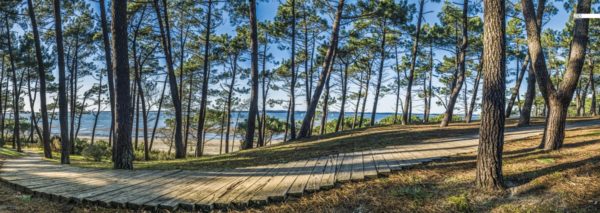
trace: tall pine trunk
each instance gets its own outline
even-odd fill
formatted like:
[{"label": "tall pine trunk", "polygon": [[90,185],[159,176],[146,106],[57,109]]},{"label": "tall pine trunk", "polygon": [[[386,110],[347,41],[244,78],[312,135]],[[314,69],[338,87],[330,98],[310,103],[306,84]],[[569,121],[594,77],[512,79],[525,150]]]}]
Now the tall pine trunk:
[{"label": "tall pine trunk", "polygon": [[43,62],[42,55],[41,44],[38,30],[36,17],[35,12],[33,5],[32,0],[27,0],[28,7],[28,11],[32,27],[36,55],[36,59],[38,71],[39,84],[40,94],[40,111],[42,118],[42,136],[41,140],[44,148],[44,156],[47,158],[52,158],[52,154],[50,144],[50,132],[48,122],[47,102],[46,97],[46,74]]},{"label": "tall pine trunk", "polygon": [[114,73],[112,67],[112,63],[111,46],[109,38],[108,24],[105,6],[105,0],[99,0],[100,15],[101,19],[101,24],[103,43],[105,63],[107,71],[108,85],[111,116],[111,131],[109,141],[114,141],[114,136],[113,131],[114,133],[115,113],[115,98]]},{"label": "tall pine trunk", "polygon": [[341,85],[342,89],[341,102],[340,110],[338,118],[335,129],[335,133],[336,132],[340,131],[340,128],[343,132],[344,128],[345,114],[345,109],[347,97],[348,85],[348,71],[349,65],[348,63],[344,63],[344,67],[342,71],[341,69],[340,76],[341,80],[342,79]]},{"label": "tall pine trunk", "polygon": [[248,115],[247,124],[246,134],[244,140],[243,149],[251,149],[253,146],[254,137],[256,126],[256,119],[258,112],[258,88],[259,84],[258,77],[258,33],[256,11],[256,0],[249,0],[250,6],[249,15],[250,21],[251,53],[251,90],[250,103]]},{"label": "tall pine trunk", "polygon": [[487,190],[500,190],[504,188],[502,169],[502,154],[504,139],[504,130],[505,118],[504,114],[505,100],[505,72],[506,68],[505,49],[505,0],[484,0],[484,23],[483,78],[483,84],[482,107],[478,154],[477,159],[476,182],[477,187]]},{"label": "tall pine trunk", "polygon": [[292,13],[291,36],[291,72],[291,76],[290,93],[291,99],[290,128],[290,139],[292,140],[296,139],[296,134],[295,113],[295,98],[296,76],[296,68],[295,57],[296,51],[295,53],[296,39],[296,19],[295,4],[295,0],[291,0],[292,8]]},{"label": "tall pine trunk", "polygon": [[[405,101],[404,100],[403,112],[409,112],[409,106],[412,102],[412,86],[414,79],[414,74],[416,65],[417,53],[419,43],[421,27],[421,22],[423,18],[424,0],[419,0],[419,10],[417,24],[415,39],[413,45],[411,55],[411,61],[410,68],[407,85]],[[410,118],[408,113],[403,113],[402,117],[402,121],[401,121],[403,125],[410,123]]]},{"label": "tall pine trunk", "polygon": [[203,146],[205,136],[204,135],[204,126],[205,124],[207,103],[209,78],[210,70],[210,61],[209,57],[210,49],[210,40],[212,8],[212,0],[209,0],[208,3],[207,24],[207,28],[205,31],[205,37],[203,61],[203,69],[202,92],[200,106],[199,114],[197,138],[196,149],[195,156],[198,157],[202,156]]},{"label": "tall pine trunk", "polygon": [[160,6],[158,0],[154,0],[153,3],[157,16],[159,24],[160,33],[163,49],[166,60],[167,69],[168,73],[168,78],[172,101],[175,111],[175,131],[174,135],[175,139],[175,150],[176,158],[186,158],[186,151],[182,140],[182,112],[181,105],[175,72],[173,66],[172,51],[171,53],[170,31],[167,4],[166,0],[162,0],[163,4],[164,19],[161,13]]},{"label": "tall pine trunk", "polygon": [[115,73],[115,89],[120,92],[115,93],[116,104],[115,123],[114,159],[113,168],[118,169],[133,169],[133,164],[134,156],[131,141],[131,124],[130,114],[132,109],[131,104],[130,82],[128,53],[127,10],[127,1],[112,1],[111,5],[112,13],[112,22],[111,26],[112,40],[112,48],[114,52],[112,56],[113,65],[113,69]]},{"label": "tall pine trunk", "polygon": [[381,47],[380,45],[381,51],[380,55],[381,59],[378,74],[377,84],[376,84],[374,101],[372,109],[371,117],[370,126],[374,126],[375,124],[375,118],[377,111],[378,102],[380,94],[381,84],[383,76],[383,70],[385,62],[385,58],[386,35],[387,31],[386,30],[386,22],[385,18],[383,18],[382,23],[382,35],[381,33],[382,38]]},{"label": "tall pine trunk", "polygon": [[9,28],[8,14],[5,17],[6,37],[9,57],[12,74],[11,78],[13,86],[13,114],[14,118],[13,139],[13,149],[16,145],[17,152],[21,152],[20,129],[19,113],[20,109],[19,102],[19,98],[20,94],[18,89],[19,85],[17,83],[16,70],[15,63],[15,59],[13,54],[11,32]]},{"label": "tall pine trunk", "polygon": [[467,122],[465,123],[470,123],[472,121],[472,117],[475,106],[475,103],[477,99],[477,97],[480,81],[482,74],[483,62],[481,59],[480,62],[481,63],[478,67],[476,78],[474,84],[473,93],[471,98],[469,107],[467,115],[465,121]]}]

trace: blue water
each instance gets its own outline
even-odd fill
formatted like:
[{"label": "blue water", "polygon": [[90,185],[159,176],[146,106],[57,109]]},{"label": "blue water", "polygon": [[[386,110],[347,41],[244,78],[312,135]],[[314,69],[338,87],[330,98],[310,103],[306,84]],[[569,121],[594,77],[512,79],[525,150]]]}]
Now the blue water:
[{"label": "blue water", "polygon": [[[101,137],[108,137],[110,130],[110,123],[111,119],[109,111],[100,112],[96,129],[96,136]],[[81,126],[79,132],[79,136],[91,136],[95,118],[93,114],[83,114],[81,121]],[[287,113],[284,111],[267,111],[268,116],[276,118],[285,123]],[[51,123],[51,135],[58,135],[60,131],[58,117],[58,113],[56,113],[54,118]],[[234,125],[239,115],[239,121],[244,121],[247,117],[247,111],[242,111],[240,112],[232,112],[232,125]],[[166,127],[165,120],[168,118],[172,117],[172,113],[165,113],[164,110],[161,114],[157,127],[162,128]],[[149,130],[151,134],[158,112],[154,111],[149,113],[148,118]],[[395,113],[377,113],[375,117],[376,122],[378,122],[384,118],[394,114]],[[295,118],[297,122],[301,122],[306,113],[299,111],[295,113]],[[328,115],[328,121],[333,120],[338,118],[340,112],[330,112]],[[24,122],[26,119],[29,123],[29,113],[22,113],[21,118]],[[143,129],[142,119],[140,119],[139,128],[139,134],[141,137]],[[353,117],[355,113],[351,112],[345,113],[345,117]],[[318,114],[314,122],[318,124],[321,118]],[[371,113],[365,112],[365,118],[371,118]],[[415,114],[413,115],[422,118],[422,114]],[[206,136],[211,137],[211,134]]]}]

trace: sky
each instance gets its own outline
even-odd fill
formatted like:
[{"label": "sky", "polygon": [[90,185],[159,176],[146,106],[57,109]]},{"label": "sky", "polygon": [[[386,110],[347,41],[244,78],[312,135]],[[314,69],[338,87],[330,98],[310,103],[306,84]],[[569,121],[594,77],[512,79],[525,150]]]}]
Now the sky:
[{"label": "sky", "polygon": [[[257,8],[257,17],[260,21],[271,20],[275,17],[278,5],[280,0],[271,0],[267,2],[259,1]],[[563,29],[568,19],[568,12],[563,8],[561,3],[554,3],[560,11],[543,27],[558,30]],[[438,14],[441,9],[442,3],[426,2],[424,20],[427,23],[438,23]],[[395,94],[390,94],[381,97],[378,106],[378,112],[393,112],[395,109]],[[224,17],[223,24],[216,29],[216,34],[225,33],[234,34],[234,27],[229,23],[228,16],[225,12],[222,17]],[[288,59],[290,53],[285,50],[279,50],[274,45],[270,48],[276,60]],[[418,113],[422,112],[424,102],[414,95],[413,100],[413,113]],[[304,111],[306,107],[303,96],[299,96],[296,101],[298,105],[296,107],[296,111]],[[270,97],[276,97],[287,100],[288,94],[282,91],[274,91],[269,94]],[[445,109],[441,106],[437,106],[434,98],[434,104],[432,104],[432,113],[443,113]],[[84,79],[82,85],[87,85],[81,90],[80,94],[96,82],[89,79]],[[367,103],[367,107],[366,111],[370,113],[373,102],[372,98],[374,93],[370,93],[370,97]],[[391,66],[395,60],[391,59],[386,62],[386,66],[384,69],[391,74]],[[267,108],[273,110],[287,110],[287,104]],[[455,110],[455,114],[462,115],[462,103],[459,101],[458,105],[461,109]],[[522,83],[520,90],[522,95],[526,89],[526,83]],[[90,4],[98,11],[97,1],[91,1]],[[389,84],[393,75],[390,74],[383,84]],[[330,110],[339,111],[339,104],[335,104]],[[329,20],[330,15],[326,14],[320,14],[327,18],[330,25],[333,20]],[[482,4],[482,0],[471,1],[471,4]],[[249,62],[244,62],[241,66],[250,67]],[[441,59],[443,53],[437,53],[436,58]],[[509,83],[506,88],[512,88],[515,83]],[[409,0],[409,3],[418,4],[417,0]],[[244,98],[249,98],[248,94],[238,95]],[[506,66],[510,69],[515,66],[511,63]],[[347,110],[353,109],[352,104],[349,104]],[[22,32],[16,25],[13,29]],[[434,78],[434,87],[439,85]],[[35,108],[39,110],[39,100]],[[29,109],[27,100],[25,109]],[[273,68],[272,63],[267,68]],[[245,81],[241,82],[237,81],[246,85]],[[212,69],[219,69],[217,66]],[[507,78],[514,78],[512,75]],[[415,17],[412,22],[416,22]],[[52,71],[56,75],[57,71]],[[325,37],[328,41],[329,36]],[[477,110],[474,114],[478,114]],[[401,94],[402,98],[405,95]]]}]

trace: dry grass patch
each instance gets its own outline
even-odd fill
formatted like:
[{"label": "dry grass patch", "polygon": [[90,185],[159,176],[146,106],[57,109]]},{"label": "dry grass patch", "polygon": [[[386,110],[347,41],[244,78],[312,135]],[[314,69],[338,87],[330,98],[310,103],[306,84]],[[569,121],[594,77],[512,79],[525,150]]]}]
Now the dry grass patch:
[{"label": "dry grass patch", "polygon": [[452,157],[448,159],[408,169],[381,179],[345,184],[335,189],[316,193],[297,199],[291,199],[282,203],[270,205],[262,208],[245,210],[249,212],[390,212],[596,212],[600,211],[600,127],[587,129],[568,131],[565,146],[561,151],[551,152],[544,152],[534,149],[541,139],[540,136],[509,142],[505,145],[504,166],[505,182],[512,187],[503,192],[492,193],[480,191],[474,188],[475,164],[476,154],[469,154]]}]

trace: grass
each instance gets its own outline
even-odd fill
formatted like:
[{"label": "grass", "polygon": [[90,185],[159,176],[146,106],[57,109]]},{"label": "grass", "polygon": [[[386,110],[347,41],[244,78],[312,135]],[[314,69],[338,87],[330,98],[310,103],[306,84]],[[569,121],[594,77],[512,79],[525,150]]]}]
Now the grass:
[{"label": "grass", "polygon": [[318,192],[304,197],[289,200],[285,202],[254,209],[247,209],[246,212],[305,212],[307,208],[312,212],[600,212],[600,127],[567,131],[564,148],[559,151],[546,152],[532,148],[536,146],[542,138],[538,136],[509,142],[504,145],[503,169],[506,185],[510,188],[501,192],[490,192],[477,190],[474,183],[476,158],[475,153],[461,155],[404,170],[384,178],[345,184],[331,190]]},{"label": "grass", "polygon": [[[139,161],[134,161],[134,169],[173,169],[196,170],[213,171],[223,169],[265,165],[307,159],[326,155],[380,148],[392,145],[408,144],[440,138],[440,136],[449,137],[478,133],[479,124],[475,122],[470,124],[457,123],[445,128],[439,128],[437,124],[410,125],[406,126],[398,125],[387,125],[368,128],[363,128],[318,136],[292,142],[247,150],[215,156],[206,156],[198,158],[190,157],[186,159]],[[71,155],[71,165],[90,168],[112,168],[112,164],[108,159],[101,162],[95,162],[85,159],[81,156]],[[516,120],[510,119],[506,121],[510,129],[515,126]],[[534,125],[540,125],[542,120],[538,118],[534,120]],[[571,119],[572,122],[590,119],[588,118]],[[50,161],[58,163],[60,159],[56,158]],[[56,152],[54,156],[61,156]]]},{"label": "grass", "polygon": [[12,149],[1,147],[0,148],[0,158],[12,158],[21,157],[25,155],[25,154],[18,152]]}]

